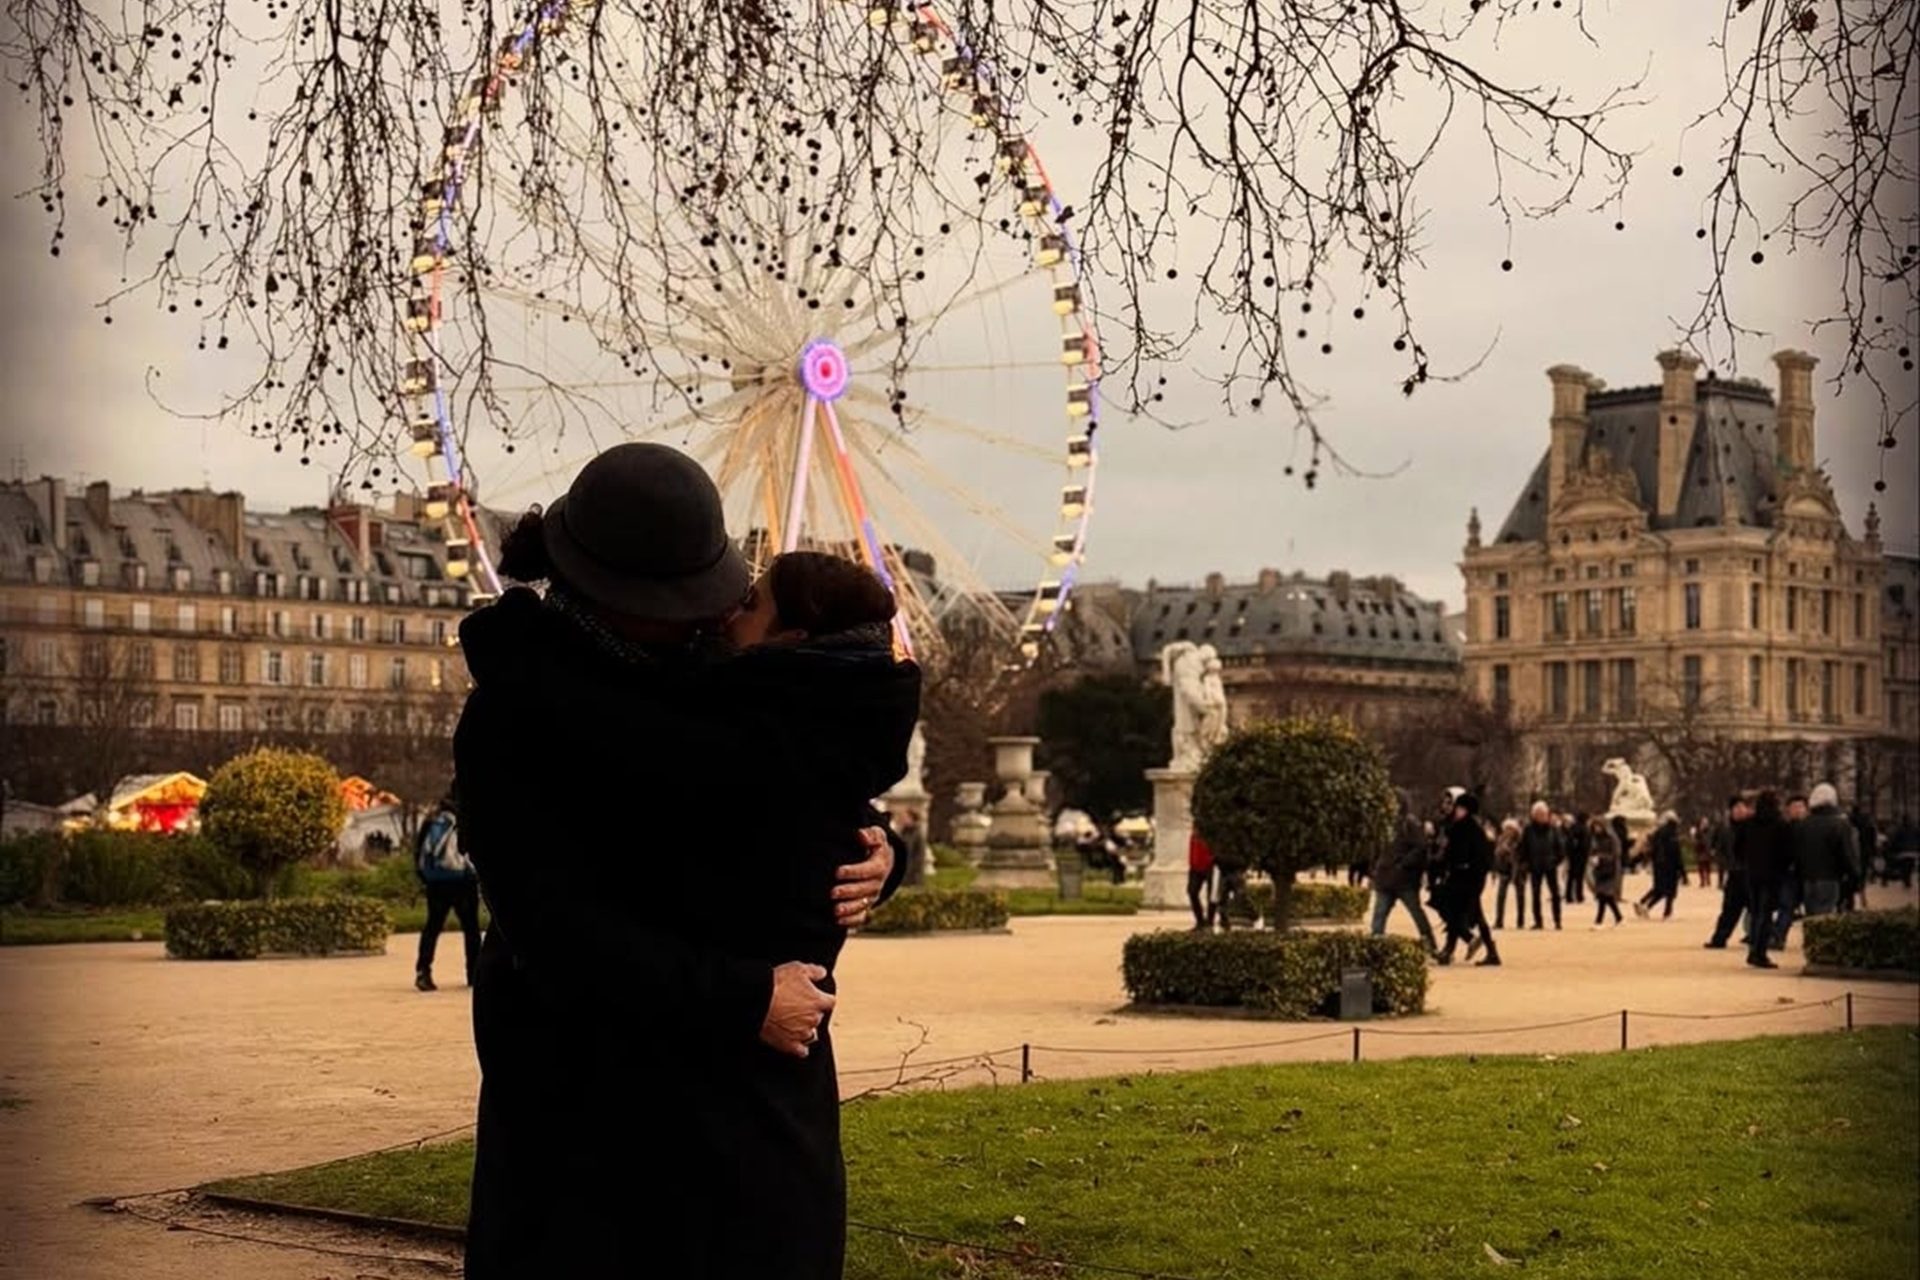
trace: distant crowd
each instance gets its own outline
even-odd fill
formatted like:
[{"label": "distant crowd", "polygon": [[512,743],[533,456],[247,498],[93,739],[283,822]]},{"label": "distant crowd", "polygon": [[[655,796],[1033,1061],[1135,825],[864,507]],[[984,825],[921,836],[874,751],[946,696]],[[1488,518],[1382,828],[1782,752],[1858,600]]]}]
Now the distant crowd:
[{"label": "distant crowd", "polygon": [[[1637,833],[1623,817],[1557,812],[1545,801],[1534,802],[1527,814],[1494,821],[1482,813],[1478,797],[1464,788],[1447,788],[1433,813],[1423,816],[1403,792],[1397,838],[1377,857],[1348,866],[1348,883],[1373,887],[1372,933],[1383,934],[1395,906],[1404,908],[1436,964],[1451,964],[1463,946],[1467,962],[1490,967],[1502,964],[1494,932],[1504,930],[1511,900],[1514,928],[1561,929],[1567,906],[1594,904],[1593,930],[1623,925],[1626,874],[1645,866],[1653,882],[1630,906],[1638,918],[1668,920],[1691,871],[1701,889],[1719,887],[1723,906],[1707,949],[1726,949],[1736,927],[1750,965],[1777,968],[1768,954],[1785,946],[1795,919],[1865,908],[1869,882],[1912,884],[1920,858],[1920,827],[1908,816],[1883,834],[1863,807],[1842,808],[1835,786],[1823,782],[1804,795],[1764,789],[1731,797],[1724,815],[1686,824],[1671,810]],[[1195,838],[1189,896],[1199,930],[1230,923],[1237,883],[1213,868],[1203,842]],[[1490,880],[1495,888],[1491,921],[1484,901]]]}]

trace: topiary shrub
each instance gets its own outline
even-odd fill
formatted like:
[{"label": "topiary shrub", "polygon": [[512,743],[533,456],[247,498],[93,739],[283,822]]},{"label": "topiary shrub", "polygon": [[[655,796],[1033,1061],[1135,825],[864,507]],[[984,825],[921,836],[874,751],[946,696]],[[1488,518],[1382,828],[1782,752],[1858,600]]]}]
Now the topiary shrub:
[{"label": "topiary shrub", "polygon": [[253,875],[258,896],[272,897],[277,875],[289,865],[322,856],[335,847],[346,815],[338,775],[324,759],[313,754],[261,747],[231,759],[215,772],[199,808],[205,837]]},{"label": "topiary shrub", "polygon": [[384,952],[390,924],[384,903],[366,898],[328,898],[273,901],[210,902],[176,906],[167,912],[165,923],[167,953],[180,959],[248,959],[272,954],[320,955]]},{"label": "topiary shrub", "polygon": [[64,860],[64,849],[60,834],[53,832],[34,832],[0,843],[0,906],[24,905],[30,907],[44,906],[56,900],[59,893],[59,879]]},{"label": "topiary shrub", "polygon": [[1920,908],[1908,908],[1855,912],[1814,917],[1804,920],[1804,954],[1807,965],[1841,969],[1890,972],[1920,977]]},{"label": "topiary shrub", "polygon": [[1006,928],[1009,916],[1008,901],[1001,893],[924,889],[902,891],[875,909],[863,933],[891,935],[952,931],[986,931]]},{"label": "topiary shrub", "polygon": [[[1358,886],[1314,882],[1296,883],[1293,888],[1291,908],[1294,921],[1326,920],[1348,923],[1365,918],[1371,903],[1371,892]],[[1261,919],[1273,927],[1274,888],[1269,882],[1248,886],[1246,897]]]},{"label": "topiary shrub", "polygon": [[1192,804],[1194,824],[1224,867],[1264,870],[1274,884],[1272,924],[1284,930],[1293,918],[1292,900],[1296,872],[1316,867],[1330,870],[1372,855],[1392,838],[1397,805],[1379,749],[1342,718],[1307,716],[1259,724],[1236,732],[1210,755],[1195,782]]},{"label": "topiary shrub", "polygon": [[1292,933],[1250,932],[1217,934],[1167,931],[1129,937],[1123,952],[1123,980],[1132,999],[1138,1004],[1242,1008],[1267,1016],[1296,1019],[1331,1013],[1336,1009],[1342,969],[1366,968],[1372,976],[1374,1012],[1407,1015],[1423,1012],[1429,977],[1425,952],[1414,939],[1374,936],[1355,931]]}]

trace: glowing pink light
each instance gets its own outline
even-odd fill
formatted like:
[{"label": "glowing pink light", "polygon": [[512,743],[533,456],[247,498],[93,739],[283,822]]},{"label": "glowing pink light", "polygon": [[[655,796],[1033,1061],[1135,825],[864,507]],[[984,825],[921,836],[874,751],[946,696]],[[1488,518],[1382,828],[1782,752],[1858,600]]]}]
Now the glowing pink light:
[{"label": "glowing pink light", "polygon": [[838,345],[828,339],[817,339],[806,346],[800,356],[798,372],[802,385],[810,395],[820,400],[830,402],[841,398],[848,389],[850,373],[845,355]]}]

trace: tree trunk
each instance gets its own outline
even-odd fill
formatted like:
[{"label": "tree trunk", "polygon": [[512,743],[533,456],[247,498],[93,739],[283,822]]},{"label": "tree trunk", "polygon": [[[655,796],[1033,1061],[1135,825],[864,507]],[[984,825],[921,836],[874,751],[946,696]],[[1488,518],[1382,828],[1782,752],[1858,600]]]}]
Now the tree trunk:
[{"label": "tree trunk", "polygon": [[1274,902],[1271,927],[1275,932],[1285,932],[1291,928],[1293,919],[1292,902],[1294,883],[1294,873],[1288,872],[1283,875],[1278,875],[1271,877],[1274,893]]}]

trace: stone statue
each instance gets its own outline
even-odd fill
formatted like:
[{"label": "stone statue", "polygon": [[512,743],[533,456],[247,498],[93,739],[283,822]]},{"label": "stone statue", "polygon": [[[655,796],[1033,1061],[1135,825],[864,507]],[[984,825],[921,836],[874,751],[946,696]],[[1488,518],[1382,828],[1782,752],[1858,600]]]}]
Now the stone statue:
[{"label": "stone statue", "polygon": [[1603,766],[1603,772],[1616,781],[1607,816],[1619,816],[1628,820],[1630,827],[1644,821],[1649,825],[1657,825],[1658,817],[1646,778],[1623,759],[1611,758]]},{"label": "stone statue", "polygon": [[907,750],[907,773],[895,789],[907,794],[924,794],[924,769],[927,746],[922,725],[916,722]]},{"label": "stone statue", "polygon": [[1174,715],[1170,771],[1188,773],[1197,772],[1209,752],[1228,736],[1228,706],[1223,684],[1219,654],[1214,646],[1180,642],[1167,646],[1161,653],[1162,677],[1173,693]]}]

